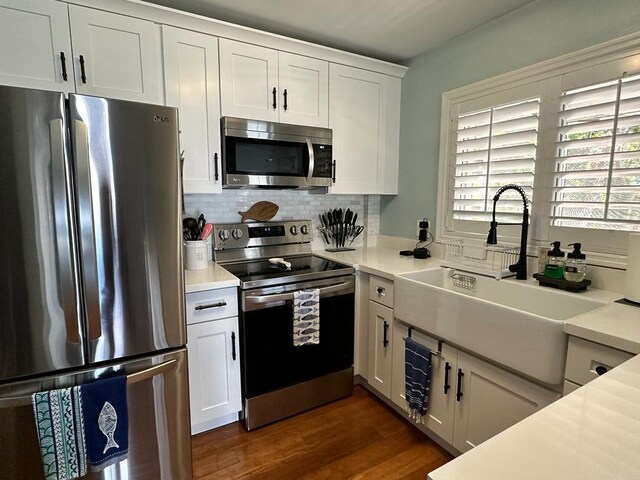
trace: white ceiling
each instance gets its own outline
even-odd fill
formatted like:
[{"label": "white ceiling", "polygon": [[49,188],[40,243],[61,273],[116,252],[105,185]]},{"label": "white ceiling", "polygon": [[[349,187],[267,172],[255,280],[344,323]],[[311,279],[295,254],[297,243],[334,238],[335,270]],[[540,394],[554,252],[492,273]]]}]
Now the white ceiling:
[{"label": "white ceiling", "polygon": [[393,62],[404,63],[411,58],[526,4],[534,0],[146,0],[154,3],[250,27]]}]

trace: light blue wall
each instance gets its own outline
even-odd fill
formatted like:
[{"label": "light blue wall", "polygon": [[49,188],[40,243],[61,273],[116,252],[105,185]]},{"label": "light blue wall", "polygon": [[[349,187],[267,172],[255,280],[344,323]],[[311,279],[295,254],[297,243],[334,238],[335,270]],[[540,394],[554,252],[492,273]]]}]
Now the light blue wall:
[{"label": "light blue wall", "polygon": [[415,236],[415,221],[427,215],[435,227],[441,104],[441,93],[506,72],[552,58],[634,32],[640,31],[640,0],[538,0],[422,55],[413,60],[402,85],[400,151],[399,194],[394,197],[383,197],[381,204],[381,234],[408,237]]}]

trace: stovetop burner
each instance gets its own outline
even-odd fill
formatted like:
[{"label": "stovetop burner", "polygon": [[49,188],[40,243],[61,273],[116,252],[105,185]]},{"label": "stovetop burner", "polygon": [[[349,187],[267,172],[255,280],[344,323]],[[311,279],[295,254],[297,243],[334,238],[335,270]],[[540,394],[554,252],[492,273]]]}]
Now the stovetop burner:
[{"label": "stovetop burner", "polygon": [[242,289],[255,288],[329,277],[351,274],[355,271],[352,267],[313,255],[284,257],[285,260],[291,263],[291,269],[272,263],[267,259],[222,264],[224,268],[240,279]]}]

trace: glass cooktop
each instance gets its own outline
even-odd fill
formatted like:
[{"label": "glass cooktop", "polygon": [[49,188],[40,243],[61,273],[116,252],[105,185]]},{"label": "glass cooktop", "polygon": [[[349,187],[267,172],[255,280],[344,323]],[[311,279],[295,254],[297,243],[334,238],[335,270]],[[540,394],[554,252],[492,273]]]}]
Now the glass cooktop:
[{"label": "glass cooktop", "polygon": [[279,264],[272,264],[267,259],[255,261],[242,262],[223,264],[224,268],[240,279],[242,289],[275,285],[335,276],[352,274],[354,271],[353,267],[312,255],[303,255],[305,256],[285,257],[283,258],[292,264],[290,270]]}]

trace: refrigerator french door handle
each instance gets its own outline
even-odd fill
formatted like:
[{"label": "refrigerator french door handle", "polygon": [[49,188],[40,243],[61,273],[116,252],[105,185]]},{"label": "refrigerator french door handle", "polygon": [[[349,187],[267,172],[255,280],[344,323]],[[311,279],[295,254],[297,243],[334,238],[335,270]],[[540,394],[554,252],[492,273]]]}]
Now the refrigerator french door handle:
[{"label": "refrigerator french door handle", "polygon": [[[150,379],[158,375],[164,374],[176,367],[177,361],[176,359],[172,359],[144,370],[127,375],[127,385],[131,385],[137,383]],[[17,407],[28,406],[32,404],[32,399],[31,395],[24,395],[26,396],[14,397],[0,398],[0,409],[7,408],[13,408]]]},{"label": "refrigerator french door handle", "polygon": [[67,340],[70,344],[80,344],[81,340],[79,321],[77,313],[78,285],[78,280],[72,254],[74,252],[72,239],[73,235],[68,207],[71,203],[68,197],[67,180],[68,167],[65,154],[64,124],[62,118],[50,120],[49,125],[51,156],[52,165],[51,176],[53,195],[53,211],[55,224],[58,283],[60,289]]},{"label": "refrigerator french door handle", "polygon": [[74,142],[74,155],[76,160],[78,204],[80,227],[80,236],[81,254],[83,261],[84,284],[88,337],[89,341],[94,341],[102,336],[98,283],[98,272],[95,247],[95,235],[91,191],[91,177],[87,125],[78,120],[73,120]]}]

